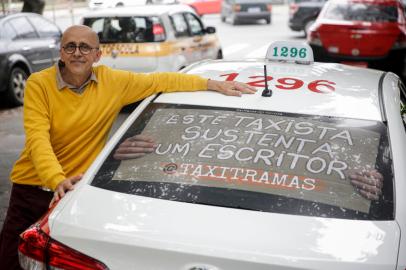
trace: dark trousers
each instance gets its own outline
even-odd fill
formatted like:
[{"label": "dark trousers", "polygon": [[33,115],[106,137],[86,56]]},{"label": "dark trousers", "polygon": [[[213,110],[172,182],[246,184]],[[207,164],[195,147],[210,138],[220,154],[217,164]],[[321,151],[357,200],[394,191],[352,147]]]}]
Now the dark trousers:
[{"label": "dark trousers", "polygon": [[9,270],[20,269],[18,258],[18,247],[19,235],[26,229],[40,218],[48,210],[49,204],[53,196],[52,192],[43,191],[36,186],[13,184],[7,213],[0,236],[0,269]]}]

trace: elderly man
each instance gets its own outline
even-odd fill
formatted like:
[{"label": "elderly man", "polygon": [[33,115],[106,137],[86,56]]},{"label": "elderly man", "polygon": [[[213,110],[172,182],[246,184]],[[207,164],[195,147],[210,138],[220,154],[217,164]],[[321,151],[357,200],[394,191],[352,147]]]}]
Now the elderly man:
[{"label": "elderly man", "polygon": [[[104,146],[110,129],[116,117],[123,106],[159,92],[213,90],[228,95],[239,96],[243,93],[254,93],[255,89],[243,83],[208,80],[195,75],[167,73],[143,74],[111,69],[105,66],[92,67],[100,58],[99,42],[97,34],[87,27],[78,25],[68,28],[64,33],[61,41],[60,58],[59,64],[30,76],[26,84],[24,107],[24,124],[26,135],[25,147],[11,173],[12,189],[8,212],[0,237],[0,255],[1,269],[19,269],[17,247],[19,234],[46,212],[52,199],[58,200],[64,196],[82,176]],[[150,144],[147,139],[139,138],[138,143],[145,146]],[[148,146],[140,149],[148,152]]]}]

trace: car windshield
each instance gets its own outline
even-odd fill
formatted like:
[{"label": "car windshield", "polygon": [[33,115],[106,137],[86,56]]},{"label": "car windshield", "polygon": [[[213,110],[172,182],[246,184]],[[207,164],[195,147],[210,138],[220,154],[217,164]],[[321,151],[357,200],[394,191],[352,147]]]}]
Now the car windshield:
[{"label": "car windshield", "polygon": [[353,2],[339,3],[341,2],[335,2],[330,4],[325,14],[325,18],[329,19],[349,21],[356,21],[379,22],[397,22],[398,14],[396,6],[388,5],[378,5],[368,4]]},{"label": "car windshield", "polygon": [[155,41],[154,30],[154,24],[159,24],[159,19],[153,16],[149,17],[133,16],[135,17],[110,17],[88,18],[84,18],[84,24],[92,28],[98,35],[101,44],[112,43],[134,43],[151,42]]},{"label": "car windshield", "polygon": [[[385,220],[393,219],[393,179],[391,154],[386,127],[383,123],[375,121],[275,112],[154,103],[148,106],[127,131],[116,147],[127,138],[139,134],[151,135],[158,144],[156,151],[140,158],[119,161],[113,158],[114,150],[103,164],[91,184],[101,188],[124,193],[176,201],[242,209],[289,214],[352,219]],[[361,196],[348,179],[348,175],[357,172],[368,171],[376,169],[384,176],[384,186],[379,200],[371,201]]]}]

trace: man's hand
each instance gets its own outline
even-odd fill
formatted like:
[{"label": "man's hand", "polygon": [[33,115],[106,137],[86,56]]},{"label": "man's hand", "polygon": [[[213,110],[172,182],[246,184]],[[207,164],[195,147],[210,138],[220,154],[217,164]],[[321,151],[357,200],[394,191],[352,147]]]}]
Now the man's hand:
[{"label": "man's hand", "polygon": [[141,157],[149,153],[154,152],[157,146],[152,138],[146,135],[135,135],[135,136],[127,138],[124,142],[119,145],[113,156],[115,159],[119,160],[132,159]]},{"label": "man's hand", "polygon": [[247,84],[239,82],[233,81],[226,81],[208,80],[208,90],[211,90],[219,92],[225,95],[232,96],[240,96],[243,94],[253,94],[257,91],[256,90],[255,88]]},{"label": "man's hand", "polygon": [[58,184],[55,190],[53,200],[52,200],[50,205],[51,205],[56,202],[57,202],[63,197],[64,197],[67,192],[73,190],[74,188],[74,184],[80,180],[82,178],[83,174],[79,174],[81,175],[73,176],[74,177],[67,178]]},{"label": "man's hand", "polygon": [[370,200],[378,200],[381,193],[382,193],[383,181],[383,175],[376,170],[367,170],[365,171],[359,171],[355,172],[349,176],[351,182],[358,190],[361,195],[366,198]]}]

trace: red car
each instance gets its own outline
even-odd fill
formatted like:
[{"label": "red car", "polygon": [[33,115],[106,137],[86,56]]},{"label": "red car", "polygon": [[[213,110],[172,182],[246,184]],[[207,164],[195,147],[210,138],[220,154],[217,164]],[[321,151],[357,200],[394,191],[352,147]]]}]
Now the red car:
[{"label": "red car", "polygon": [[179,0],[180,3],[186,4],[190,6],[195,10],[197,14],[201,16],[207,14],[215,14],[220,13],[222,0]]},{"label": "red car", "polygon": [[307,39],[314,52],[315,61],[339,62],[375,68],[394,72],[401,75],[405,66],[406,44],[406,23],[404,9],[399,0],[330,0],[325,5],[315,23],[311,28]]}]

